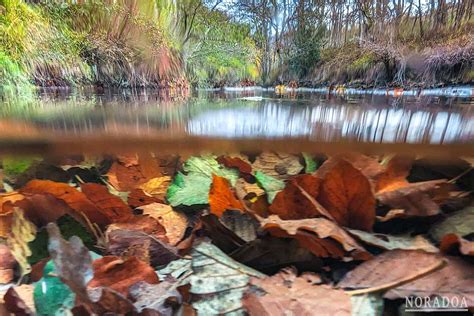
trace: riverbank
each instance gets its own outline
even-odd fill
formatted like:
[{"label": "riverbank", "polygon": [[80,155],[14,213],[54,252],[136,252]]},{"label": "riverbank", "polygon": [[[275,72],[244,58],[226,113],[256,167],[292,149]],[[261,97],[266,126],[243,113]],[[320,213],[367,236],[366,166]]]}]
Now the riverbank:
[{"label": "riverbank", "polygon": [[395,88],[368,88],[364,89],[353,87],[349,85],[340,85],[312,87],[292,87],[285,85],[279,85],[274,87],[251,86],[245,87],[230,87],[226,86],[221,88],[211,88],[197,89],[200,91],[214,92],[223,91],[228,93],[257,92],[274,91],[278,94],[309,93],[318,93],[342,95],[373,95],[398,97],[405,96],[414,96],[418,97],[429,96],[458,97],[474,98],[474,85],[440,87],[438,88],[403,88],[399,87]]}]

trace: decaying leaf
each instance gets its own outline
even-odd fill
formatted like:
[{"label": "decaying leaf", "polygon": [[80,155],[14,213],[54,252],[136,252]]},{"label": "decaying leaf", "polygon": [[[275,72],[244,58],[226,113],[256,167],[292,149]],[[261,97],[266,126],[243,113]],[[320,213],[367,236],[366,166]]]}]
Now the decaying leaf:
[{"label": "decaying leaf", "polygon": [[69,242],[65,241],[61,236],[59,229],[54,223],[49,223],[47,227],[50,238],[49,249],[58,276],[76,295],[76,308],[83,309],[83,313],[89,313],[103,314],[107,312],[125,314],[134,310],[133,304],[120,294],[110,289],[101,287],[92,289],[87,288],[88,282],[93,278],[92,259],[88,249],[83,246],[82,242],[78,237],[74,236],[70,238]]},{"label": "decaying leaf", "polygon": [[93,183],[86,183],[81,185],[81,190],[91,202],[95,204],[99,209],[102,214],[108,219],[109,223],[124,222],[131,220],[133,216],[132,212],[128,205],[120,198],[114,195],[110,194],[105,186]]},{"label": "decaying leaf", "polygon": [[314,255],[308,250],[300,246],[298,241],[294,239],[282,238],[278,238],[271,236],[266,236],[256,239],[243,245],[235,251],[231,253],[232,258],[243,264],[268,274],[273,274],[286,267],[293,266],[300,270],[314,270],[322,267],[322,260]]},{"label": "decaying leaf", "polygon": [[265,191],[258,186],[258,184],[254,183],[249,183],[244,180],[244,179],[241,178],[237,180],[235,188],[236,193],[237,197],[241,200],[249,200],[254,199],[265,194]]},{"label": "decaying leaf", "polygon": [[120,256],[126,254],[133,248],[147,247],[145,249],[148,253],[151,266],[157,266],[167,264],[171,261],[179,258],[177,249],[166,244],[158,238],[139,230],[133,230],[117,228],[113,229],[109,228],[106,232],[106,237],[108,241],[107,246],[106,253],[111,255]]},{"label": "decaying leaf", "polygon": [[180,242],[184,236],[188,223],[187,217],[182,213],[178,211],[173,210],[171,206],[165,204],[157,203],[153,203],[138,208],[143,211],[143,215],[147,215],[155,219],[165,228],[166,232],[166,236],[170,244],[170,245],[174,246]]},{"label": "decaying leaf", "polygon": [[423,236],[419,235],[413,237],[408,235],[400,236],[388,235],[382,234],[370,233],[363,231],[352,229],[348,229],[349,233],[353,235],[362,241],[368,244],[387,250],[399,249],[410,250],[422,250],[426,252],[430,252],[435,253],[440,250],[434,246],[426,239]]},{"label": "decaying leaf", "polygon": [[0,244],[0,284],[4,284],[9,283],[13,280],[14,276],[14,269],[16,262],[14,257],[8,246],[3,244]]},{"label": "decaying leaf", "polygon": [[157,284],[151,284],[144,282],[137,283],[130,287],[129,291],[130,295],[135,301],[134,306],[138,312],[149,311],[155,311],[159,313],[159,315],[173,315],[173,310],[171,306],[166,304],[167,299],[175,298],[179,305],[182,301],[181,294],[176,290],[178,283],[174,278],[169,278]]},{"label": "decaying leaf", "polygon": [[[348,273],[338,285],[342,288],[360,289],[377,287],[402,280],[409,275],[416,275],[424,271],[428,271],[426,267],[435,266],[441,267],[436,270],[432,270],[427,274],[421,274],[420,277],[390,289],[385,293],[384,297],[390,299],[403,298],[411,296],[429,297],[435,295],[442,296],[451,299],[455,296],[457,300],[466,299],[469,308],[474,306],[474,276],[471,265],[459,258],[451,257],[444,257],[438,254],[432,254],[421,251],[397,250],[392,250],[384,253],[378,256],[373,259],[363,263]],[[447,263],[445,266],[439,265],[444,259]]]},{"label": "decaying leaf", "polygon": [[56,224],[50,222],[47,226],[49,237],[49,244],[48,248],[51,258],[54,263],[56,272],[63,282],[68,285],[70,289],[74,292],[79,300],[85,303],[89,301],[89,298],[87,292],[87,283],[93,278],[92,259],[88,249],[83,244],[80,238],[74,236],[69,239],[69,242],[65,241],[62,237],[59,229]]},{"label": "decaying leaf", "polygon": [[464,255],[470,256],[474,256],[474,241],[470,241],[463,238],[455,234],[446,234],[442,239],[440,245],[440,250],[445,253],[451,253],[455,254],[460,253]]},{"label": "decaying leaf", "polygon": [[320,213],[314,205],[308,199],[301,190],[300,187],[304,189],[308,194],[314,198],[316,198],[319,192],[321,180],[313,175],[306,174],[300,175],[294,177],[287,182],[285,188],[276,194],[275,198],[269,208],[269,212],[278,216],[283,219],[301,219],[315,217],[320,215]]},{"label": "decaying leaf", "polygon": [[203,242],[194,247],[192,254],[192,267],[193,273],[190,278],[191,287],[190,292],[195,298],[193,301],[193,306],[200,314],[209,315],[224,314],[230,312],[238,313],[243,311],[241,299],[251,277],[261,278],[265,276],[259,272],[238,263],[230,258],[217,248],[209,243]]},{"label": "decaying leaf", "polygon": [[8,311],[14,315],[23,316],[31,316],[35,315],[35,311],[32,296],[32,285],[22,285],[22,287],[27,287],[29,294],[26,294],[30,297],[28,299],[24,299],[24,295],[20,295],[19,292],[21,287],[10,287],[5,294],[3,298],[5,306]]},{"label": "decaying leaf", "polygon": [[36,231],[36,227],[30,222],[25,218],[23,210],[15,208],[13,215],[11,231],[7,239],[7,244],[10,249],[12,254],[19,265],[21,270],[21,275],[22,277],[30,272],[31,272],[31,267],[27,259],[32,253],[28,245],[28,243],[35,239]]},{"label": "decaying leaf", "polygon": [[148,153],[142,153],[138,155],[124,156],[120,156],[118,160],[113,163],[107,174],[108,180],[114,188],[120,191],[130,191],[145,183],[151,179],[163,176],[165,172],[160,166],[157,160]]},{"label": "decaying leaf", "polygon": [[15,202],[24,199],[23,195],[17,192],[12,192],[8,193],[0,194],[0,238],[7,238],[11,230],[12,221],[13,213],[13,206]]},{"label": "decaying leaf", "polygon": [[169,242],[166,236],[166,231],[164,227],[154,218],[150,216],[139,215],[135,216],[127,222],[117,223],[109,225],[106,232],[110,232],[114,230],[125,230],[141,232],[145,235],[149,235],[153,237],[161,240],[165,242]]},{"label": "decaying leaf", "polygon": [[267,195],[267,199],[269,203],[272,203],[276,195],[279,191],[283,190],[285,186],[284,182],[278,179],[259,171],[255,171],[255,177],[259,186],[263,188],[265,191]]},{"label": "decaying leaf", "polygon": [[352,228],[370,231],[375,221],[375,200],[370,183],[362,173],[348,162],[344,160],[333,161],[329,158],[318,170],[316,175],[322,179],[320,190],[317,200],[332,216],[340,225]]},{"label": "decaying leaf", "polygon": [[243,207],[241,203],[234,195],[229,186],[229,182],[225,178],[213,175],[212,178],[212,184],[209,193],[209,198],[210,212],[216,216],[221,217],[226,210],[243,210]]},{"label": "decaying leaf", "polygon": [[257,236],[257,231],[259,224],[257,220],[253,216],[246,212],[241,212],[237,210],[226,210],[220,218],[219,221],[226,227],[233,232],[243,240],[247,242],[254,240]]},{"label": "decaying leaf", "polygon": [[304,168],[301,164],[298,156],[290,154],[268,152],[264,152],[258,156],[252,166],[255,171],[260,171],[272,177],[282,180],[286,179],[290,176],[293,176],[300,173]]},{"label": "decaying leaf", "polygon": [[150,195],[146,193],[141,189],[135,189],[131,191],[130,192],[127,197],[127,203],[130,207],[134,209],[135,208],[153,203],[164,203],[164,199],[159,199]]},{"label": "decaying leaf", "polygon": [[265,219],[260,220],[263,229],[270,232],[273,236],[278,237],[294,238],[299,242],[302,247],[306,248],[318,257],[326,257],[339,258],[350,257],[361,260],[365,260],[371,257],[369,253],[352,238],[346,231],[330,220],[321,217],[317,218],[294,220],[281,220],[278,216],[272,215]]},{"label": "decaying leaf", "polygon": [[444,236],[448,234],[453,233],[463,237],[468,235],[474,233],[474,207],[468,207],[450,215],[442,221],[432,226],[429,233],[436,241],[441,241]]},{"label": "decaying leaf", "polygon": [[351,315],[351,303],[350,296],[341,290],[332,288],[327,285],[315,285],[304,275],[297,277],[295,271],[291,269],[286,269],[273,276],[262,279],[252,278],[250,284],[253,286],[246,292],[243,302],[245,308],[250,315],[306,315]]},{"label": "decaying leaf", "polygon": [[440,210],[438,204],[434,202],[432,196],[429,195],[442,187],[442,185],[446,184],[446,180],[435,180],[431,181],[414,183],[389,191],[384,191],[376,194],[377,200],[381,203],[389,206],[395,209],[404,209],[404,216],[431,216],[439,214]]},{"label": "decaying leaf", "polygon": [[241,176],[247,179],[250,179],[250,176],[252,172],[252,167],[248,161],[247,160],[237,156],[221,156],[217,158],[218,162],[223,165],[227,168],[235,168],[239,170]]},{"label": "decaying leaf", "polygon": [[130,257],[125,260],[116,256],[106,256],[95,260],[92,264],[94,275],[87,285],[90,287],[107,287],[116,291],[126,297],[128,296],[128,291],[129,287],[141,281],[144,281],[150,284],[156,284],[160,282],[154,270],[146,263],[135,257]]},{"label": "decaying leaf", "polygon": [[373,294],[355,295],[351,296],[351,315],[354,316],[382,315],[383,315],[384,305],[384,301],[382,297],[377,293]]}]

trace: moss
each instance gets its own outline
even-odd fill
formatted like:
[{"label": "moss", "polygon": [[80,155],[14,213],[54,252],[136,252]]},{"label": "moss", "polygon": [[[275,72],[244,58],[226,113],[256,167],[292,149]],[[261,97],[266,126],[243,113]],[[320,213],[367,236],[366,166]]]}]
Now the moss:
[{"label": "moss", "polygon": [[6,176],[11,177],[17,176],[23,173],[28,170],[28,168],[38,159],[34,158],[8,158],[8,157],[3,159],[3,170]]},{"label": "moss", "polygon": [[471,70],[466,71],[463,77],[463,82],[467,83],[474,82],[474,69],[469,69]]},{"label": "moss", "polygon": [[355,73],[362,73],[366,71],[372,66],[375,64],[375,60],[373,55],[369,53],[366,53],[361,56],[353,61],[348,67],[348,70]]}]

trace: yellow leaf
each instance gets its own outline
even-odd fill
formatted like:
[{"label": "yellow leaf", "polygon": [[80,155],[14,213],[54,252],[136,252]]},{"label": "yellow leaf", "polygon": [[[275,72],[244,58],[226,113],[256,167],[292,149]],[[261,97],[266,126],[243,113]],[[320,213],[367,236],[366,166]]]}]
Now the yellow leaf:
[{"label": "yellow leaf", "polygon": [[29,221],[25,218],[23,210],[15,207],[13,214],[11,231],[7,239],[7,244],[11,251],[14,257],[20,266],[21,270],[21,275],[22,277],[30,272],[31,272],[31,266],[29,264],[27,259],[32,253],[28,245],[29,242],[35,239],[36,232],[36,228],[34,224]]},{"label": "yellow leaf", "polygon": [[146,193],[155,197],[158,198],[164,199],[165,196],[169,186],[171,182],[171,177],[169,176],[164,176],[160,177],[156,177],[151,179],[138,187],[140,188]]}]

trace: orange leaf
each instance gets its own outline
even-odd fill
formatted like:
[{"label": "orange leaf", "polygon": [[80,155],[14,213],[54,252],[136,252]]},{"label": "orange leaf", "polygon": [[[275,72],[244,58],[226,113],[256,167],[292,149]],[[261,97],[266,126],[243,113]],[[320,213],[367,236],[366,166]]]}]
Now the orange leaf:
[{"label": "orange leaf", "polygon": [[117,196],[111,194],[105,186],[94,183],[86,183],[81,185],[82,192],[86,195],[89,200],[93,202],[110,221],[111,223],[118,222],[124,222],[130,220],[133,216],[132,211],[125,202]]},{"label": "orange leaf", "polygon": [[240,201],[235,198],[234,194],[231,190],[228,182],[225,178],[213,175],[213,179],[209,195],[210,212],[216,216],[221,217],[224,212],[228,209],[232,209],[243,210],[243,207]]},{"label": "orange leaf", "polygon": [[318,170],[317,175],[322,178],[321,188],[317,200],[333,217],[340,225],[370,231],[375,220],[375,198],[373,194],[371,186],[367,178],[357,169],[345,160],[335,160],[331,158]]},{"label": "orange leaf", "polygon": [[303,194],[298,186],[302,188],[310,195],[315,198],[318,196],[321,179],[309,174],[295,176],[295,177],[288,181],[284,189],[277,193],[273,202],[269,208],[269,212],[278,216],[283,219],[299,219],[315,217],[320,215],[317,209]]},{"label": "orange leaf", "polygon": [[128,296],[128,291],[129,287],[140,281],[144,281],[150,284],[155,284],[159,283],[158,277],[153,268],[144,262],[135,257],[130,257],[125,260],[115,256],[105,256],[94,261],[92,265],[94,272],[94,277],[88,284],[89,287],[108,287],[120,293],[125,296]]},{"label": "orange leaf", "polygon": [[97,184],[87,184],[83,185],[88,195],[79,191],[65,183],[59,183],[47,180],[32,180],[25,185],[20,191],[24,194],[49,194],[66,203],[74,212],[71,216],[79,220],[82,212],[92,223],[96,223],[101,226],[106,226],[118,220],[126,220],[132,217],[131,210],[117,197],[109,193],[105,187]]}]

